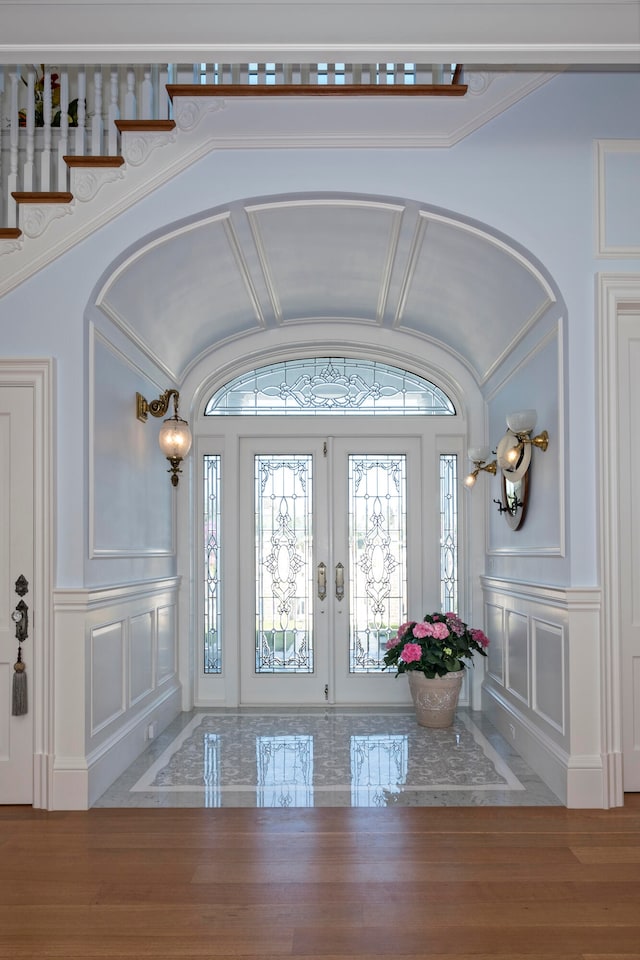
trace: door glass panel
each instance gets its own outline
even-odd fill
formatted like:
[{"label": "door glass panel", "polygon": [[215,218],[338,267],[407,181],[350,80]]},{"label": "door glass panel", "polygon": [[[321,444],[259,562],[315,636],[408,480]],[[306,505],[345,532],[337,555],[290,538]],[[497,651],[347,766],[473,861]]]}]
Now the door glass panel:
[{"label": "door glass panel", "polygon": [[350,455],[348,468],[350,579],[350,646],[349,667],[350,673],[380,672],[384,666],[383,661],[387,640],[396,633],[399,625],[406,620],[407,595],[406,544],[406,457],[402,455]]},{"label": "door glass panel", "polygon": [[204,494],[204,567],[205,589],[204,618],[204,674],[219,674],[222,670],[220,635],[221,608],[220,603],[220,543],[219,539],[220,523],[220,469],[221,459],[219,455],[205,455],[203,459]]},{"label": "door glass panel", "polygon": [[441,607],[444,612],[450,611],[457,612],[458,608],[458,546],[457,473],[457,454],[442,454],[440,458],[440,508],[441,526],[440,549],[441,573]]},{"label": "door glass panel", "polygon": [[312,605],[313,601],[312,526],[312,455],[287,456],[258,455],[254,458],[255,474],[256,650],[256,674],[293,673],[312,673],[314,668]]}]

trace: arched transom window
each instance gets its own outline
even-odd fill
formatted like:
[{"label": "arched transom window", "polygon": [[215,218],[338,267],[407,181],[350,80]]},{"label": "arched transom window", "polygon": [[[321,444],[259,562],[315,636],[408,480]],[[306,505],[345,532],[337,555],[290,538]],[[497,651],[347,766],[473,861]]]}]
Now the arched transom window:
[{"label": "arched transom window", "polygon": [[455,415],[455,408],[450,398],[432,382],[401,369],[381,362],[358,359],[321,357],[280,362],[262,367],[236,377],[215,393],[206,404],[205,415],[324,415],[328,414],[361,415]]}]

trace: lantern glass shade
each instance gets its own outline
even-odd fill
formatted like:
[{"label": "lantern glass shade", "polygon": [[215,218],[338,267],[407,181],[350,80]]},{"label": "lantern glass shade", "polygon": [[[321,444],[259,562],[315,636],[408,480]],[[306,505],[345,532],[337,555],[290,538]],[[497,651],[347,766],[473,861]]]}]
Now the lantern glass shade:
[{"label": "lantern glass shade", "polygon": [[192,435],[188,423],[180,418],[175,416],[164,421],[159,434],[159,442],[160,448],[165,457],[169,459],[183,459],[188,453],[191,447],[192,441]]}]

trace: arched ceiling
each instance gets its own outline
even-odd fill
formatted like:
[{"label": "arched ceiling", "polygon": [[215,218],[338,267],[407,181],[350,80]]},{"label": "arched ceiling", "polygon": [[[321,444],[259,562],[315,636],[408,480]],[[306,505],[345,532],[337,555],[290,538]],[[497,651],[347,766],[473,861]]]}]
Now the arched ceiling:
[{"label": "arched ceiling", "polygon": [[400,330],[416,336],[416,351],[436,341],[463,361],[481,384],[500,360],[555,300],[554,290],[540,268],[513,243],[480,224],[467,222],[447,212],[396,198],[346,195],[306,194],[238,202],[179,223],[145,240],[130,252],[106,280],[97,299],[98,306],[133,339],[142,344],[178,383],[197,359],[230,339],[273,328],[316,324],[323,320],[351,320],[369,328],[372,339],[381,328]]}]

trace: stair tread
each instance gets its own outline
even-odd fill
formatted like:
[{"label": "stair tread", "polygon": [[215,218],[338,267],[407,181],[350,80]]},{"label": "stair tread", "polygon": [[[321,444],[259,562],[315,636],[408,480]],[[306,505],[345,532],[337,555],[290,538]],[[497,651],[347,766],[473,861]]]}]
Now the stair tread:
[{"label": "stair tread", "polygon": [[73,199],[73,194],[69,192],[47,191],[32,191],[30,192],[12,192],[11,195],[17,203],[70,203]]},{"label": "stair tread", "polygon": [[62,157],[69,167],[118,167],[124,164],[124,158],[121,156],[110,156],[102,155],[98,156],[90,155],[66,155]]}]

